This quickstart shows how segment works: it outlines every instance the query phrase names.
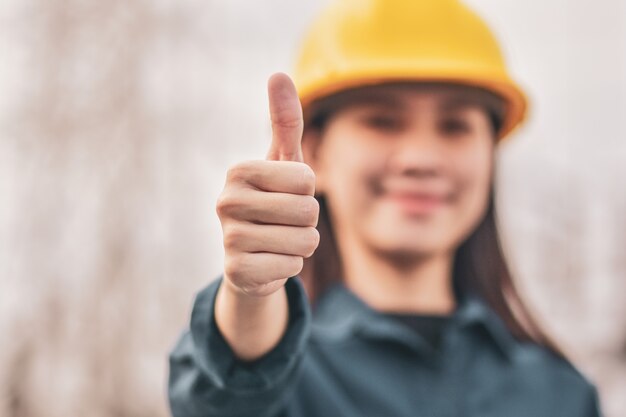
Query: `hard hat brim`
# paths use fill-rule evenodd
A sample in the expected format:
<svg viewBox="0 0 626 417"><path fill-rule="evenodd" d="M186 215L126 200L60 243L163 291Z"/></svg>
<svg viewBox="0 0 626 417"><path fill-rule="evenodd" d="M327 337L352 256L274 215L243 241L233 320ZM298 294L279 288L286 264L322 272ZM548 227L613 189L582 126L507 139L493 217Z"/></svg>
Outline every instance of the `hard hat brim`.
<svg viewBox="0 0 626 417"><path fill-rule="evenodd" d="M319 78L308 84L298 86L299 94L302 105L305 110L315 101L346 90L389 83L404 82L427 83L442 83L471 86L481 88L500 96L505 102L505 110L501 128L497 135L500 140L506 137L527 118L528 99L521 89L510 79L499 74L487 77L484 73L466 74L451 73L446 75L440 68L430 73L422 71L418 73L412 73L404 71L390 71L387 67L386 71L372 71L359 73L331 74L325 79Z"/></svg>

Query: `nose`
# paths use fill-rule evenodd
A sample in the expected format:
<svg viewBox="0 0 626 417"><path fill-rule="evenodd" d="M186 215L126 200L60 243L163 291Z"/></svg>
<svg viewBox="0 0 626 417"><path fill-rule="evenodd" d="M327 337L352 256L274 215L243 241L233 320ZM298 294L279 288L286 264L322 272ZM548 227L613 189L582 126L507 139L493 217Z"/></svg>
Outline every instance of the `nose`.
<svg viewBox="0 0 626 417"><path fill-rule="evenodd" d="M438 176L441 172L444 160L443 150L434 132L423 128L414 128L407 131L400 137L394 141L388 162L390 172L399 175L405 175L425 177Z"/></svg>

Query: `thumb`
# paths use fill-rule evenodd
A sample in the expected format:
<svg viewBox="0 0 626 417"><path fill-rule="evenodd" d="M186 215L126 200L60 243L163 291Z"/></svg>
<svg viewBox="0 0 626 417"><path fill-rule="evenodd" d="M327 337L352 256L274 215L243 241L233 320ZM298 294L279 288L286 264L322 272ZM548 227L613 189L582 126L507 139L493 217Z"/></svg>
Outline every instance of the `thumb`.
<svg viewBox="0 0 626 417"><path fill-rule="evenodd" d="M295 86L289 76L283 73L276 73L271 76L268 82L268 91L271 122L273 135L270 149L267 156L267 160L282 160L303 162L301 142L303 133L303 116L302 109Z"/></svg>

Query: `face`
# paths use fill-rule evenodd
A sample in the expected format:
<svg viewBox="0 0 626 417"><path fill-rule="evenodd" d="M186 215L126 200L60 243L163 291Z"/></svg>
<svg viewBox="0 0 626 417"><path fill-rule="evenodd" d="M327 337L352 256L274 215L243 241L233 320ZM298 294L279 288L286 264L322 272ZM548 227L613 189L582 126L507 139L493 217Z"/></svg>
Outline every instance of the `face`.
<svg viewBox="0 0 626 417"><path fill-rule="evenodd" d="M330 116L316 138L305 137L305 157L317 174L317 192L325 195L339 247L349 250L350 245L357 245L387 256L415 258L451 254L478 224L486 210L492 174L494 139L493 128L479 92L469 88L447 85L385 85L356 90L337 98Z"/></svg>

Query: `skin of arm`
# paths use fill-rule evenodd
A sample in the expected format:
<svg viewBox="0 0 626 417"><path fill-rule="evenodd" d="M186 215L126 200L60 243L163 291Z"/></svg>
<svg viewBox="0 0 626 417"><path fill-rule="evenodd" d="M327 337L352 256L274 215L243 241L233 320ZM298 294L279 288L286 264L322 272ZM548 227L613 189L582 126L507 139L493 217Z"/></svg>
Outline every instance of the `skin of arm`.
<svg viewBox="0 0 626 417"><path fill-rule="evenodd" d="M218 290L215 307L215 318L217 326L238 359L245 361L254 361L271 351L278 343L285 332L289 320L287 296L285 288L281 287L278 291L266 296L253 296L243 293L226 279L224 279Z"/></svg>

